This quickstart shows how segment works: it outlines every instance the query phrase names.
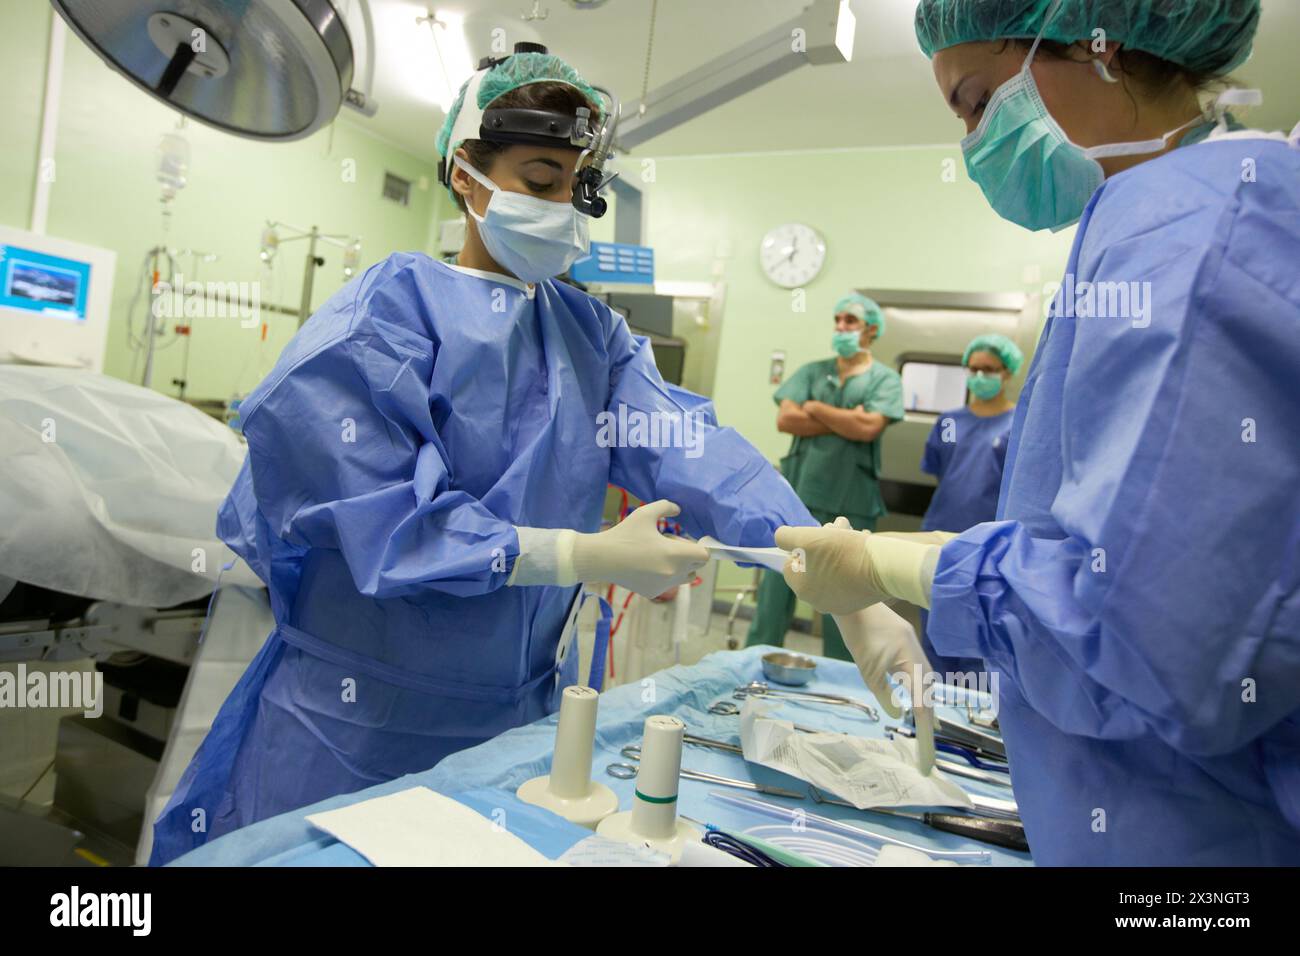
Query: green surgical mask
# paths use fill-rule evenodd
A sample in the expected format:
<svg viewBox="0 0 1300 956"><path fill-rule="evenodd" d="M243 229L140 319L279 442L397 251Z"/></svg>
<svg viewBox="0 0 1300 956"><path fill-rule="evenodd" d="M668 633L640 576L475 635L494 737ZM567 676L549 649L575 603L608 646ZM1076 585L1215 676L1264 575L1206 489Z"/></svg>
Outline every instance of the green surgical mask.
<svg viewBox="0 0 1300 956"><path fill-rule="evenodd" d="M988 400L997 396L1002 389L1003 383L1000 376L981 373L975 373L968 376L968 388L975 397L982 400Z"/></svg>
<svg viewBox="0 0 1300 956"><path fill-rule="evenodd" d="M844 358L851 358L862 350L860 343L861 334L855 331L835 332L832 338L832 349L840 356Z"/></svg>
<svg viewBox="0 0 1300 956"><path fill-rule="evenodd" d="M1156 139L1083 148L1072 142L1047 109L1030 68L1043 35L1039 33L1020 71L995 90L976 129L960 142L969 174L999 216L1031 230L1061 230L1078 221L1094 193L1107 178L1099 158L1149 154L1164 151L1173 135L1206 120L1198 116ZM1049 18L1059 3L1049 9Z"/></svg>

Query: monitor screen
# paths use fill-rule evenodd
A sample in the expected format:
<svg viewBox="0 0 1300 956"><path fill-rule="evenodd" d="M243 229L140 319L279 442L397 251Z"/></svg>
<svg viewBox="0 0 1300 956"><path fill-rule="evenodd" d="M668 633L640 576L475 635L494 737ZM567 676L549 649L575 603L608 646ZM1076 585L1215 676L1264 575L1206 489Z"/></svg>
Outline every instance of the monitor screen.
<svg viewBox="0 0 1300 956"><path fill-rule="evenodd" d="M91 268L90 263L50 255L10 245L0 245L0 307L80 321L85 321Z"/></svg>
<svg viewBox="0 0 1300 956"><path fill-rule="evenodd" d="M930 362L906 361L901 370L905 410L937 414L965 406L967 370L962 365Z"/></svg>

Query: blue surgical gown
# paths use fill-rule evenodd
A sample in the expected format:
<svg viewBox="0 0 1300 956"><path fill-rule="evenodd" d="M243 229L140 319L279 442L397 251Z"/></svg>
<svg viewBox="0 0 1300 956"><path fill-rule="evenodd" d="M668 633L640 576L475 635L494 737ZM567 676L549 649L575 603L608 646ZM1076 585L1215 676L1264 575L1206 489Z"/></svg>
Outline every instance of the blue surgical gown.
<svg viewBox="0 0 1300 956"><path fill-rule="evenodd" d="M922 521L922 530L959 532L995 518L1012 422L1013 410L994 416L978 416L965 407L941 414L927 439L920 468L940 480ZM984 667L979 659L950 657L939 654L927 635L928 612L921 610L920 617L922 626L921 643L933 667L941 674L980 672Z"/></svg>
<svg viewBox="0 0 1300 956"><path fill-rule="evenodd" d="M1081 222L1068 264L1084 313L1093 290L1093 316L1053 307L1016 411L997 521L978 525L944 547L936 572L928 634L941 654L984 658L1000 678L1000 721L1012 763L1014 788L1035 860L1048 865L1160 865L1300 864L1300 434L1300 150L1281 141L1216 139L1182 148L1114 176L1094 195ZM1123 290L1150 298L1121 319ZM1124 284L1080 288L1079 282Z"/></svg>
<svg viewBox="0 0 1300 956"><path fill-rule="evenodd" d="M1012 410L993 416L977 416L966 407L942 413L927 439L920 468L939 479L939 484L923 519L922 530L960 532L995 517L1012 421Z"/></svg>
<svg viewBox="0 0 1300 956"><path fill-rule="evenodd" d="M608 483L618 484L645 501L664 497L680 504L683 530L742 545L771 546L777 526L815 522L777 470L733 429L719 428L706 401L662 381L648 342L601 302L566 284L544 281L531 288L501 276L458 270L419 254L395 254L335 294L288 345L272 372L241 405L250 455L219 515L218 533L267 582L277 627L230 696L155 827L153 863L163 863L218 835L274 814L430 767L445 756L550 713L561 677L556 650L577 588L504 586L519 552L517 526L598 531ZM702 435L660 430L660 447L649 447L632 433L614 447L600 438L602 412L626 408L628 417L695 413Z"/></svg>

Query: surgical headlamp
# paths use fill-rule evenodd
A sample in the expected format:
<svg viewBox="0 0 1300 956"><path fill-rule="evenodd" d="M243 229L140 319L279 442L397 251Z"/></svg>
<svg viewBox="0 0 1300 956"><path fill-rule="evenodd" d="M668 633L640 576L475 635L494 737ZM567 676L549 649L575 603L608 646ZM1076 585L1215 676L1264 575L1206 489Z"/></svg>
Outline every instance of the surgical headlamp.
<svg viewBox="0 0 1300 956"><path fill-rule="evenodd" d="M618 174L606 175L606 165L614 155L612 147L621 107L617 97L602 87L592 87L609 102L599 117L586 107L579 107L573 115L555 111L519 108L477 108L477 90L484 76L508 57L484 57L471 80L449 141L449 149L471 138L511 145L567 146L581 150L575 170L572 204L581 212L598 219L608 210L607 201L599 194ZM439 181L446 186L450 186L451 154L439 160ZM543 44L520 42L515 45L513 54L534 52L546 54L548 49Z"/></svg>

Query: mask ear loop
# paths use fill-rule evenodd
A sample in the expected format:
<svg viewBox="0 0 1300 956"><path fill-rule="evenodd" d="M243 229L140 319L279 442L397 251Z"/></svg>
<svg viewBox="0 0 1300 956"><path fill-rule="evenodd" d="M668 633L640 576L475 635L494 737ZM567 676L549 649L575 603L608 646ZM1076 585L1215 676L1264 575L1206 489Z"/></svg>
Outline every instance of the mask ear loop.
<svg viewBox="0 0 1300 956"><path fill-rule="evenodd" d="M457 155L453 155L454 164L464 171L481 185L493 194L498 191L499 187L484 176L480 171ZM485 217L478 214L467 200L465 204L467 212L478 222L483 222Z"/></svg>

